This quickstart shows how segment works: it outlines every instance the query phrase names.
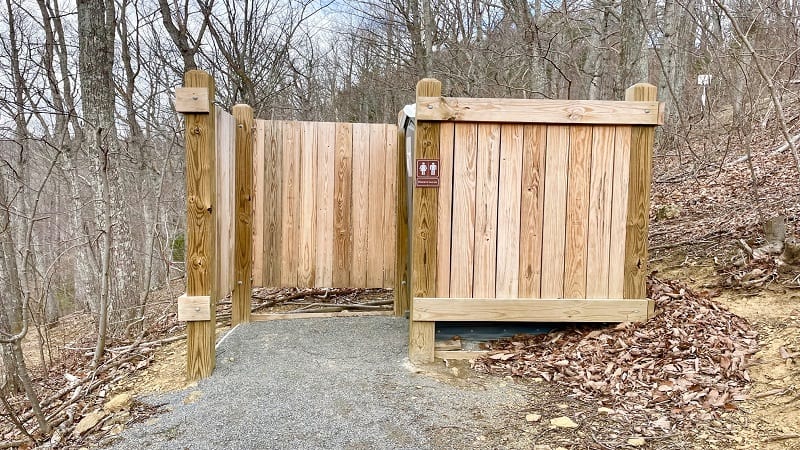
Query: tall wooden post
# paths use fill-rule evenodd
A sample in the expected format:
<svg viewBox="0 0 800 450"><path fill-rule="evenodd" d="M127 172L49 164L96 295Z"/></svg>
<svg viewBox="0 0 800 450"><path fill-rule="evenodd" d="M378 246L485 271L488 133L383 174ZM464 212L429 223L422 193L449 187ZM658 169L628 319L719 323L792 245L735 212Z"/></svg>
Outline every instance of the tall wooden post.
<svg viewBox="0 0 800 450"><path fill-rule="evenodd" d="M208 304L209 312L206 320L188 321L187 326L187 379L195 380L209 376L213 371L215 364L215 307L219 294L213 280L216 260L215 235L216 194L215 155L215 110L213 102L215 94L214 80L208 73L198 70L192 70L186 73L184 87L194 90L189 99L196 103L195 113L185 110L185 130L187 213L186 234L186 258L187 296L201 299Z"/></svg>
<svg viewBox="0 0 800 450"><path fill-rule="evenodd" d="M252 269L253 241L252 227L253 171L253 112L251 106L238 104L233 107L233 115L236 123L235 142L235 185L236 219L234 225L234 231L235 247L234 251L235 277L232 296L232 325L250 322L251 313Z"/></svg>
<svg viewBox="0 0 800 450"><path fill-rule="evenodd" d="M438 188L429 187L413 187L412 228L411 282L410 291L413 297L434 297L436 293L437 255ZM411 306L411 317L409 329L409 357L412 362L419 363L433 362L434 356L435 322L413 321L414 302L412 297ZM414 156L414 166L417 159L439 159L440 123L435 121L417 121L415 131ZM417 112L421 108L420 97L441 97L441 84L438 80L425 78L418 82L416 94Z"/></svg>
<svg viewBox="0 0 800 450"><path fill-rule="evenodd" d="M401 111L398 116L397 143L396 178L397 199L396 208L396 240L395 265L394 312L396 316L402 316L410 307L408 302L409 282L408 276L409 250L408 233L409 229L408 222L409 213L408 206L406 163L406 147L405 143L406 133L403 123L399 123L400 119L405 119L405 114Z"/></svg>
<svg viewBox="0 0 800 450"><path fill-rule="evenodd" d="M652 170L652 159L655 131L655 126L633 126L631 137L630 173L626 227L625 257L623 297L631 299L646 299L646 282L648 259L648 232ZM630 87L626 90L625 101L657 101L657 88L651 84L641 83ZM648 315L652 315L652 307Z"/></svg>

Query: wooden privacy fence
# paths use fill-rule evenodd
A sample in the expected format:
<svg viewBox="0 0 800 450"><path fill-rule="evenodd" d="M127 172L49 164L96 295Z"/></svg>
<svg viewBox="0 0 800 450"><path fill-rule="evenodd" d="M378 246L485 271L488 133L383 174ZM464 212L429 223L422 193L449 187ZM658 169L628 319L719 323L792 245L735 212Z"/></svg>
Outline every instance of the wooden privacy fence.
<svg viewBox="0 0 800 450"><path fill-rule="evenodd" d="M400 226L399 242L410 242L411 292L398 289L397 300L402 311L411 302L410 355L414 361L433 361L435 321L592 322L646 320L652 313L652 301L646 299L645 284L651 161L654 127L661 123L663 113L652 85L637 85L627 90L625 102L468 99L441 97L441 84L435 80L423 80L418 84L414 138L414 179L411 238L406 239ZM398 249L398 274L407 270L408 252ZM401 200L398 217L408 217ZM434 164L438 172L438 180L431 177Z"/></svg>
<svg viewBox="0 0 800 450"><path fill-rule="evenodd" d="M397 129L394 125L255 120L254 167L255 171L253 281L258 286L390 288L394 285L396 208L396 171Z"/></svg>

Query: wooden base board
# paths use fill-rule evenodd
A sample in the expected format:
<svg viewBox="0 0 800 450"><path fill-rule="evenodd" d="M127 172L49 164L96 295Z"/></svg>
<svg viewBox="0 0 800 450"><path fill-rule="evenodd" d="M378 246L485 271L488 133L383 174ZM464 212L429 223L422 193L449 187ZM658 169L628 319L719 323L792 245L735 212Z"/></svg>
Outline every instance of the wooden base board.
<svg viewBox="0 0 800 450"><path fill-rule="evenodd" d="M452 350L454 351L443 351L435 350L434 353L434 357L438 359L447 360L470 360L479 358L487 354L489 352L480 350L476 351Z"/></svg>
<svg viewBox="0 0 800 450"><path fill-rule="evenodd" d="M522 299L414 298L411 320L416 321L475 321L498 322L611 322L646 321L652 313L652 300L646 299Z"/></svg>
<svg viewBox="0 0 800 450"><path fill-rule="evenodd" d="M299 313L253 314L251 316L251 321L255 322L279 320L298 319L323 318L346 317L380 316L394 316L394 311L342 311L340 312L316 313Z"/></svg>

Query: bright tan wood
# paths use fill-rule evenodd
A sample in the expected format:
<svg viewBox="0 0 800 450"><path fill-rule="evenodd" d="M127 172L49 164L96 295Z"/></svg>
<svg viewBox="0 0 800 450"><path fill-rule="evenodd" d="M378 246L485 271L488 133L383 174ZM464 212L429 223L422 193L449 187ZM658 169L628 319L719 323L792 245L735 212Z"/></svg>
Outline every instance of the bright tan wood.
<svg viewBox="0 0 800 450"><path fill-rule="evenodd" d="M366 124L353 124L353 153L352 168L353 172L352 179L352 195L353 199L351 209L352 221L353 243L350 283L351 287L367 287L367 274L368 270L367 255L369 216L369 178L365 175L369 173L369 161L370 149L369 145L370 133L370 126Z"/></svg>
<svg viewBox="0 0 800 450"><path fill-rule="evenodd" d="M265 269L264 265L265 261L264 251L266 234L264 216L265 218L265 155L267 127L267 120L255 120L252 169L253 173L253 196L252 200L253 212L253 240L252 277L254 286L265 286L264 275ZM270 131L271 135L271 125L269 125Z"/></svg>
<svg viewBox="0 0 800 450"><path fill-rule="evenodd" d="M269 121L268 132L265 136L265 145L263 166L264 190L264 199L265 218L262 230L264 237L263 241L264 269L264 283L269 286L281 286L281 278L283 251L282 243L283 235L283 179L284 175L283 156L283 140L282 136L283 128L282 122L276 121Z"/></svg>
<svg viewBox="0 0 800 450"><path fill-rule="evenodd" d="M252 314L252 321L259 322L281 320L304 319L336 318L339 317L358 317L381 316L393 316L393 311L341 311L339 312L317 313L293 313L257 314Z"/></svg>
<svg viewBox="0 0 800 450"><path fill-rule="evenodd" d="M542 125L524 125L523 149L522 186L520 202L520 238L519 249L520 253L519 282L519 298L538 298L541 294L542 246L544 199L546 136L547 127Z"/></svg>
<svg viewBox="0 0 800 450"><path fill-rule="evenodd" d="M351 207L353 199L352 192L353 125L348 123L336 123L334 174L334 236L333 259L333 287L348 287L350 282L350 264L352 256L352 246Z"/></svg>
<svg viewBox="0 0 800 450"><path fill-rule="evenodd" d="M490 352L483 350L474 351L454 350L435 350L434 355L436 359L449 360L472 360L480 358L488 354Z"/></svg>
<svg viewBox="0 0 800 450"><path fill-rule="evenodd" d="M299 239L301 215L300 202L301 144L301 130L299 122L284 122L282 135L283 147L284 168L282 182L282 191L281 195L283 208L282 235L281 286L296 286L298 281L299 253Z"/></svg>
<svg viewBox="0 0 800 450"><path fill-rule="evenodd" d="M627 215L624 290L624 298L642 298L646 296L646 282L648 258L648 238L650 194L652 175L652 156L655 128L651 126L637 126L632 128L631 139L631 152L629 172L628 207ZM657 97L657 87L644 83L633 85L626 92L626 101L654 101Z"/></svg>
<svg viewBox="0 0 800 450"><path fill-rule="evenodd" d="M213 104L209 104L210 114L185 114L186 187L187 191L186 257L187 296L210 296L209 307L209 320L187 323L187 379L192 380L208 377L213 371L215 363L215 307L219 294L213 283L216 255L215 241L216 223L214 214L216 200L215 139L215 122L216 116ZM198 70L191 70L186 73L184 87L205 89L208 99L214 98L214 80L205 72Z"/></svg>
<svg viewBox="0 0 800 450"><path fill-rule="evenodd" d="M628 197L631 133L632 128L628 126L619 126L615 128L612 204L611 231L611 245L609 261L609 297L622 298L624 294L624 282L626 242L626 229Z"/></svg>
<svg viewBox="0 0 800 450"><path fill-rule="evenodd" d="M642 321L647 319L650 301L646 299L496 299L471 298L414 298L415 307L412 313L412 321L487 321L510 322L611 322Z"/></svg>
<svg viewBox="0 0 800 450"><path fill-rule="evenodd" d="M211 317L210 296L188 296L185 294L178 298L177 303L178 308L177 309L178 321L209 321Z"/></svg>
<svg viewBox="0 0 800 450"><path fill-rule="evenodd" d="M411 239L412 244L411 261L412 286L411 291L416 298L435 295L436 290L437 260L438 206L439 190L434 188L414 188L412 198L413 208ZM409 324L409 359L415 363L433 363L435 324L431 322L420 322L412 320ZM438 159L440 155L440 123L416 120L415 141L413 154L415 159ZM417 83L416 97L441 95L441 83L434 79L423 79ZM412 301L411 307L412 315L416 304Z"/></svg>
<svg viewBox="0 0 800 450"><path fill-rule="evenodd" d="M500 166L498 212L498 227L496 291L495 296L499 298L517 298L519 291L520 251L521 202L524 132L523 125L503 124L501 133L502 137Z"/></svg>
<svg viewBox="0 0 800 450"><path fill-rule="evenodd" d="M567 191L567 179L569 155L569 126L547 126L547 132L546 167L545 178L542 242L541 298L562 298L564 294L565 242Z"/></svg>
<svg viewBox="0 0 800 450"><path fill-rule="evenodd" d="M477 152L476 181L474 199L474 257L472 275L473 281L472 296L481 297L494 297L497 271L498 203L501 128L499 124L490 124L482 123L477 125Z"/></svg>
<svg viewBox="0 0 800 450"><path fill-rule="evenodd" d="M615 128L611 126L595 126L593 132L591 174L591 181L589 197L588 247L586 269L587 276L586 287L586 298L605 298L609 297L608 285L611 244L611 225L614 153L614 144Z"/></svg>
<svg viewBox="0 0 800 450"><path fill-rule="evenodd" d="M450 294L452 210L453 192L453 173L454 161L453 157L455 133L455 127L453 123L441 123L440 128L440 180L437 221L437 256L436 297L448 297Z"/></svg>
<svg viewBox="0 0 800 450"><path fill-rule="evenodd" d="M248 105L236 104L232 110L236 125L235 138L235 207L236 211L234 233L234 282L232 297L232 325L250 322L252 286L253 230L253 211L252 207L253 189L253 137L254 128L252 108Z"/></svg>
<svg viewBox="0 0 800 450"><path fill-rule="evenodd" d="M207 113L211 112L211 104L208 90L203 87L182 87L176 89L175 96L175 108L176 112L187 114L190 113Z"/></svg>
<svg viewBox="0 0 800 450"><path fill-rule="evenodd" d="M316 123L310 122L301 122L301 158L300 181L300 215L298 268L297 287L315 287L316 252L317 248L315 231L317 210L315 202L316 198L315 192L318 180L317 175L317 130Z"/></svg>
<svg viewBox="0 0 800 450"><path fill-rule="evenodd" d="M334 191L335 173L334 169L335 147L335 122L316 123L317 133L317 179L315 187L316 203L316 223L315 227L316 257L315 287L333 287L333 257L334 235Z"/></svg>
<svg viewBox="0 0 800 450"><path fill-rule="evenodd" d="M475 224L475 200L477 169L477 125L469 123L456 123L455 129L454 172L451 259L450 296L463 297L472 297L474 258Z"/></svg>
<svg viewBox="0 0 800 450"><path fill-rule="evenodd" d="M368 177L368 206L369 210L368 217L367 255L367 287L376 288L383 286L383 272L384 268L383 247L385 237L384 232L385 173L386 167L386 127L382 124L370 125L369 150L369 155L354 155L354 157L369 157L369 172L356 175Z"/></svg>
<svg viewBox="0 0 800 450"><path fill-rule="evenodd" d="M573 126L570 130L570 140L566 228L565 262L564 277L564 297L571 298L585 298L587 273L586 268L588 240L588 216L592 150L592 126Z"/></svg>
<svg viewBox="0 0 800 450"><path fill-rule="evenodd" d="M417 108L417 120L511 123L519 122L526 123L579 124L625 124L662 125L663 115L659 114L660 104L655 101L629 101L543 100L475 98L426 97L418 99Z"/></svg>
<svg viewBox="0 0 800 450"><path fill-rule="evenodd" d="M394 303L394 311L396 316L403 316L410 308L410 259L408 189L408 184L406 160L406 132L404 128L406 116L402 110L398 115L397 149L395 169L397 178L396 231L396 249Z"/></svg>
<svg viewBox="0 0 800 450"><path fill-rule="evenodd" d="M216 109L216 162L215 166L217 186L216 190L217 204L215 214L217 231L215 235L217 252L217 258L215 282L222 297L233 291L234 251L235 195L234 183L235 179L234 173L235 169L234 157L235 153L235 120L232 115L221 109Z"/></svg>
<svg viewBox="0 0 800 450"><path fill-rule="evenodd" d="M397 176L396 170L397 158L397 127L394 125L385 125L385 176L383 222L383 238L382 242L383 246L383 288L394 288L395 276L395 243L392 237L394 237L396 232L396 217L395 213L397 198L396 188Z"/></svg>

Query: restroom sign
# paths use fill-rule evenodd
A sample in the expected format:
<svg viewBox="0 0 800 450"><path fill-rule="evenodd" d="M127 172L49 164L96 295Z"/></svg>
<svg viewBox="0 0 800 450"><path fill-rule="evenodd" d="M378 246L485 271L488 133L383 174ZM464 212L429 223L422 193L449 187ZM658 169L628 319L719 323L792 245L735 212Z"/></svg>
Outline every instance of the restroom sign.
<svg viewBox="0 0 800 450"><path fill-rule="evenodd" d="M415 187L439 187L440 172L439 161L438 159L416 159L416 168Z"/></svg>

